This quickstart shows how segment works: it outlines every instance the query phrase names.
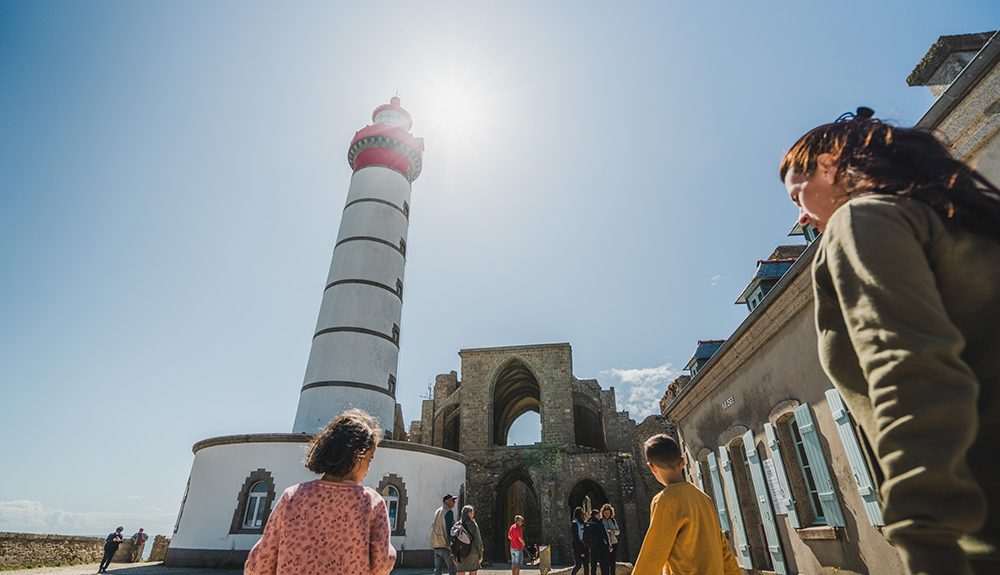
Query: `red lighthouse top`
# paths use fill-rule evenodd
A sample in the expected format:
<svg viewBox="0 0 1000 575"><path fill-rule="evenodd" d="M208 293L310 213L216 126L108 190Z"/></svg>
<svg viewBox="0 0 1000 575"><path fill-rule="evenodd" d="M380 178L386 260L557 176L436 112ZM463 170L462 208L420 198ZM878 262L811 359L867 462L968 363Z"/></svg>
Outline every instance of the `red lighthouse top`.
<svg viewBox="0 0 1000 575"><path fill-rule="evenodd" d="M423 139L412 136L409 132L412 122L412 117L400 104L400 99L394 95L389 103L378 106L372 113L373 124L366 127L356 133L349 148L348 157L349 164L355 172L368 166L381 166L397 171L411 182L419 176L422 166Z"/></svg>

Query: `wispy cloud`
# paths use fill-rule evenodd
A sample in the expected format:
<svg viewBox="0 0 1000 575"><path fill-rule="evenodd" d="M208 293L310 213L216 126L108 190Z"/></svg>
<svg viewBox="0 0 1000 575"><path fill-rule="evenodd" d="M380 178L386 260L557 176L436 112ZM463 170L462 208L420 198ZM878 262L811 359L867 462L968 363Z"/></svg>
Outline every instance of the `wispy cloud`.
<svg viewBox="0 0 1000 575"><path fill-rule="evenodd" d="M710 282L711 286L716 286L720 283L723 278L724 280L724 276L720 274L715 274L717 275L713 275L710 279Z"/></svg>
<svg viewBox="0 0 1000 575"><path fill-rule="evenodd" d="M612 369L600 372L600 376L604 381L605 385L611 384L615 387L617 401L619 408L628 410L634 418L642 419L647 416L659 413L659 401L669 383L681 373L668 362L656 367L624 369Z"/></svg>
<svg viewBox="0 0 1000 575"><path fill-rule="evenodd" d="M170 534L172 530L175 514L160 510L141 513L95 512L77 512L48 507L38 501L26 500L0 501L0 531L73 535L103 536L122 524L130 534L142 526L150 534Z"/></svg>

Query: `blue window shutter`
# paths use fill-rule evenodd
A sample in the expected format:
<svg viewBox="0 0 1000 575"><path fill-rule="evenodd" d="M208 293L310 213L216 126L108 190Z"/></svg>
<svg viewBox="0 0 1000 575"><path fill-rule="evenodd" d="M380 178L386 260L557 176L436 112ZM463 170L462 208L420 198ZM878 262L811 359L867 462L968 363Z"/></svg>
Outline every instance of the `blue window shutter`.
<svg viewBox="0 0 1000 575"><path fill-rule="evenodd" d="M801 527L797 514L795 503L779 446L776 429L771 423L765 423L764 428L767 440L767 444L773 461L781 492L782 503L787 510L787 513L791 526L796 529Z"/></svg>
<svg viewBox="0 0 1000 575"><path fill-rule="evenodd" d="M877 499L873 481L870 475L867 464L858 441L852 421L840 394L836 389L830 389L825 393L835 422L852 470L853 476L870 522L874 526L884 526L884 521L881 508Z"/></svg>
<svg viewBox="0 0 1000 575"><path fill-rule="evenodd" d="M829 526L844 526L845 522L835 490L831 476L820 445L819 438L808 404L803 404L794 410L795 421L803 440L803 444L810 464L810 471L816 485L824 516Z"/></svg>
<svg viewBox="0 0 1000 575"><path fill-rule="evenodd" d="M753 569L750 552L742 517L740 503L735 484L731 461L728 452L728 448L720 445L720 464L725 481L725 491L732 509L732 520L734 540L736 548L736 557L741 567L748 569Z"/></svg>
<svg viewBox="0 0 1000 575"><path fill-rule="evenodd" d="M722 491L722 484L717 463L716 458L714 453L709 453L707 457L712 484L714 500L719 518L721 527L724 531L729 532L730 528Z"/></svg>
<svg viewBox="0 0 1000 575"><path fill-rule="evenodd" d="M743 437L743 445L751 475L754 488L756 495L759 513L761 518L767 540L768 551L771 557L775 572L781 575L788 575L782 550L775 517L769 494L766 480L759 455L756 449L753 432L748 430Z"/></svg>
<svg viewBox="0 0 1000 575"><path fill-rule="evenodd" d="M694 460L692 464L693 475L694 479L694 484L700 489L704 492L704 487L703 483L702 472L699 461Z"/></svg>

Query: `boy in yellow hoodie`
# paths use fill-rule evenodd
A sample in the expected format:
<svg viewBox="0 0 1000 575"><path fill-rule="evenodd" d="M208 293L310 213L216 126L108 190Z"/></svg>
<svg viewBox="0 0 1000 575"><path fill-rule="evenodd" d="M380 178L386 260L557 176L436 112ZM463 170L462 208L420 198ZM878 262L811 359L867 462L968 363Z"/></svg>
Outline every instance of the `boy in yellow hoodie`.
<svg viewBox="0 0 1000 575"><path fill-rule="evenodd" d="M741 571L720 526L715 506L710 498L683 478L684 462L678 444L666 434L658 434L648 439L644 445L647 463L654 476L665 488L653 498L651 505L650 523L632 575L661 575L665 572L671 575L741 575Z"/></svg>

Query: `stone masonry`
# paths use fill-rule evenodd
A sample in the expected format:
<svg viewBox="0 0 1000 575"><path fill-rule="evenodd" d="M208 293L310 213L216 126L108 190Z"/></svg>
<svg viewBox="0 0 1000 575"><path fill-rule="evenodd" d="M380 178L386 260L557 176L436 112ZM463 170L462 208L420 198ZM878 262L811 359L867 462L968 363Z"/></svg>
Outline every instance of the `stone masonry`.
<svg viewBox="0 0 1000 575"><path fill-rule="evenodd" d="M636 557L647 525L650 499L658 490L642 456L642 442L652 434L673 430L661 416L651 416L638 426L624 411L617 411L614 390L603 390L597 380L584 380L574 377L570 344L549 344L460 350L462 379L454 371L436 377L432 398L422 402L421 419L411 423L408 440L461 452L468 462L466 483L462 492L464 503L474 505L489 562L508 561L506 531L516 512L526 517L525 537L528 544L541 543L554 545L553 560L558 563L571 562L570 524L572 509L577 505L598 507L607 501L613 505L623 533L618 556L622 561ZM507 446L507 433L512 423L527 411L540 413L542 441L533 445Z"/></svg>

